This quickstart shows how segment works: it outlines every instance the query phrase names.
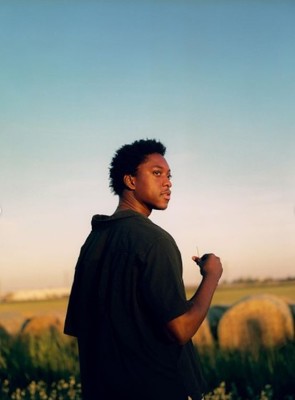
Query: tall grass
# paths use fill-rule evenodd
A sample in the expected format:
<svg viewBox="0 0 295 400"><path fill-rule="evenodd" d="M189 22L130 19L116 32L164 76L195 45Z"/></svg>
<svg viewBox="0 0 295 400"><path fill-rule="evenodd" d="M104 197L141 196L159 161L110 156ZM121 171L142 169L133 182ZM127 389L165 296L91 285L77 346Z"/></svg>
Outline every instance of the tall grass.
<svg viewBox="0 0 295 400"><path fill-rule="evenodd" d="M53 382L63 379L67 380L72 376L78 379L79 375L78 353L76 341L73 339L61 334L58 330L53 327L40 335L24 334L10 335L2 329L0 332L0 382L9 381L10 385L14 387L23 387L27 385L32 381L44 381L50 384Z"/></svg>
<svg viewBox="0 0 295 400"><path fill-rule="evenodd" d="M76 341L63 335L57 330L53 328L40 335L10 335L4 330L0 328L0 400L77 400L81 398L81 387L79 381L79 373L78 354ZM289 342L283 346L265 349L261 348L256 354L252 352L220 349L217 344L199 348L199 355L208 385L208 393L204 399L209 400L295 400L295 377L294 373L295 359L295 342Z"/></svg>
<svg viewBox="0 0 295 400"><path fill-rule="evenodd" d="M261 393L267 391L267 399L286 400L295 399L295 342L289 342L282 346L270 348L261 348L255 354L251 351L227 350L221 349L217 345L209 348L203 349L199 352L204 372L205 377L208 383L209 392L216 388L222 382L226 382L226 388L232 395L231 399L260 399Z"/></svg>

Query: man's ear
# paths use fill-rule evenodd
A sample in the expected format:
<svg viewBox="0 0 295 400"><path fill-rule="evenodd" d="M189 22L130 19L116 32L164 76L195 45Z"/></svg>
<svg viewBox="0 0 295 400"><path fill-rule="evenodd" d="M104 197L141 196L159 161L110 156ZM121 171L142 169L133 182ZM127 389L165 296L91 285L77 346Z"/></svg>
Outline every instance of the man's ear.
<svg viewBox="0 0 295 400"><path fill-rule="evenodd" d="M123 180L126 187L130 190L134 190L135 188L135 180L133 176L129 174L130 175L124 175L124 176Z"/></svg>

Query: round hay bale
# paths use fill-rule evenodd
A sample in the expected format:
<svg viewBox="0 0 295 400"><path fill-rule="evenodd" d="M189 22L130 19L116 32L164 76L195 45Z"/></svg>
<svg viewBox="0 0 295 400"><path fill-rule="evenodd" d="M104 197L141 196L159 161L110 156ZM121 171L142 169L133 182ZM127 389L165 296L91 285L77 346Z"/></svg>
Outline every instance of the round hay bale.
<svg viewBox="0 0 295 400"><path fill-rule="evenodd" d="M224 313L219 322L217 331L220 348L246 350L255 351L260 348L267 348L282 344L294 339L294 328L292 314L289 307L286 302L275 296L265 294L245 298L235 304Z"/></svg>
<svg viewBox="0 0 295 400"><path fill-rule="evenodd" d="M62 328L63 328L61 321L57 316L51 315L42 315L38 316L35 316L26 320L23 325L21 329L21 334L28 334L38 336L54 329L59 332L62 332Z"/></svg>
<svg viewBox="0 0 295 400"><path fill-rule="evenodd" d="M210 327L208 318L206 317L205 319L199 328L196 334L192 337L192 341L194 345L200 349L204 347L212 346L214 344L214 340Z"/></svg>

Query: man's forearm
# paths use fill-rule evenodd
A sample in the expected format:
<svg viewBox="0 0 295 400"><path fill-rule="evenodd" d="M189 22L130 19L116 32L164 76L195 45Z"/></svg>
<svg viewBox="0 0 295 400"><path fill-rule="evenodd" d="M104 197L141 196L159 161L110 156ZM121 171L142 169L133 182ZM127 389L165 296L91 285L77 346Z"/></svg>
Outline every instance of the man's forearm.
<svg viewBox="0 0 295 400"><path fill-rule="evenodd" d="M199 328L205 318L208 311L215 291L222 273L222 265L219 258L212 254L206 254L201 258L199 258L194 256L193 259L198 265L203 278L195 294L190 300L192 304L189 310L180 316L174 319L167 324L167 327L170 332L180 344L185 344L188 340L192 338Z"/></svg>
<svg viewBox="0 0 295 400"><path fill-rule="evenodd" d="M193 337L206 317L208 311L215 291L219 281L214 278L209 276L203 278L196 292L190 300L191 304L190 308L187 312L176 318L168 323L168 328L169 330L180 344L184 344Z"/></svg>

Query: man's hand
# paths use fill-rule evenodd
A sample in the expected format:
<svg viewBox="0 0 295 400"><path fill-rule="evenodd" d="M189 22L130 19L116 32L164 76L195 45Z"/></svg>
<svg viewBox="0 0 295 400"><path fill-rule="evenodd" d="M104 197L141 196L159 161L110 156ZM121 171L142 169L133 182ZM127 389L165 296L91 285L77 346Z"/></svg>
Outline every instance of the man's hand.
<svg viewBox="0 0 295 400"><path fill-rule="evenodd" d="M201 257L193 256L192 258L200 268L200 272L201 274L204 278L208 276L214 277L218 280L219 280L221 276L223 271L221 262L219 257L218 257L212 253L208 254L205 254Z"/></svg>

